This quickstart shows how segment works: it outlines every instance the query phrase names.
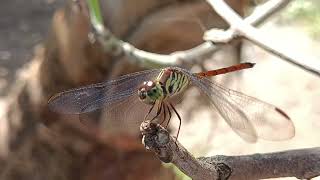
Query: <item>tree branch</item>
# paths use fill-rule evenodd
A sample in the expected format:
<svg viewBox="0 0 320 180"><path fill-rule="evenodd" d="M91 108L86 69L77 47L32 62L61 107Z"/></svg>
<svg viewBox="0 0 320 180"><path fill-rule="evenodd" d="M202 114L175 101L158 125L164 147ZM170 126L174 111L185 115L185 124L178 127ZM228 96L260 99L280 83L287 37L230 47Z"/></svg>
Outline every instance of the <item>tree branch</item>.
<svg viewBox="0 0 320 180"><path fill-rule="evenodd" d="M165 55L147 52L138 49L126 42L124 42L116 38L103 24L98 1L96 0L86 0L89 7L89 12L93 29L94 36L90 37L96 38L102 45L105 51L114 56L119 56L124 55L129 57L128 59L132 60L135 63L139 64L144 67L151 67L153 68L158 67L175 65L185 63L193 63L200 59L204 59L218 50L224 45L220 44L216 45L209 41L205 42L196 47L189 50L183 51L179 51L172 53L169 55ZM251 15L244 20L253 25L258 25L265 21L269 16L279 10L287 4L289 0L280 1L276 0L271 0L270 3L265 4L260 7L261 11L256 11ZM232 34L233 34L234 29L227 30ZM235 38L233 37L228 40L228 43Z"/></svg>
<svg viewBox="0 0 320 180"><path fill-rule="evenodd" d="M286 7L287 4L291 2L291 0L270 0L268 1L262 5L259 6L255 8L254 12L248 17L244 19L244 22L251 25L256 26L260 25L262 23L274 14L279 11L283 8Z"/></svg>
<svg viewBox="0 0 320 180"><path fill-rule="evenodd" d="M280 152L261 154L257 154L238 156L219 156L194 158L182 145L169 135L168 131L159 125L154 123L145 122L141 124L140 130L143 135L143 142L146 148L154 152L160 160L166 163L171 162L187 175L193 179L211 179L216 180L220 179L239 180L253 180L269 178L288 177L295 177L301 179L309 179L315 177L320 176L320 147L314 148L294 150Z"/></svg>
<svg viewBox="0 0 320 180"><path fill-rule="evenodd" d="M229 23L231 27L228 31L216 30L211 30L206 33L204 38L207 40L210 40L217 43L226 43L235 38L236 37L243 37L271 53L290 63L299 67L320 77L320 64L316 62L305 61L303 57L296 57L285 51L272 42L272 38L267 37L266 35L261 33L255 28L250 25L244 20L235 12L222 0L207 0L207 1L219 15ZM264 17L269 16L266 13Z"/></svg>

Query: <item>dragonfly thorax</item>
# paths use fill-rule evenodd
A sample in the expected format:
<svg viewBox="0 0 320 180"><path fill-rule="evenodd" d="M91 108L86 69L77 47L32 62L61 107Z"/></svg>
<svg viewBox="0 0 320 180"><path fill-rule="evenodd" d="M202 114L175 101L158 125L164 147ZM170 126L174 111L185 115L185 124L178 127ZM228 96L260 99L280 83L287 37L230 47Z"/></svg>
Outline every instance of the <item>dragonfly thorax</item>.
<svg viewBox="0 0 320 180"><path fill-rule="evenodd" d="M140 87L138 90L138 95L140 100L145 103L148 104L153 104L158 100L163 99L165 96L161 83L152 81L145 81Z"/></svg>

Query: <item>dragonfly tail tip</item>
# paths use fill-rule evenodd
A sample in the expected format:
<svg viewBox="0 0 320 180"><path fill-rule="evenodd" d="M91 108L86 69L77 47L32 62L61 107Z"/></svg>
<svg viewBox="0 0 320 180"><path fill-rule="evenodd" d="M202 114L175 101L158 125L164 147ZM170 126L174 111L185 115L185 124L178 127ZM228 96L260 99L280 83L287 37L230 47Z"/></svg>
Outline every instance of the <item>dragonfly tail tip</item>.
<svg viewBox="0 0 320 180"><path fill-rule="evenodd" d="M247 64L250 68L254 67L256 63L247 62L244 64Z"/></svg>

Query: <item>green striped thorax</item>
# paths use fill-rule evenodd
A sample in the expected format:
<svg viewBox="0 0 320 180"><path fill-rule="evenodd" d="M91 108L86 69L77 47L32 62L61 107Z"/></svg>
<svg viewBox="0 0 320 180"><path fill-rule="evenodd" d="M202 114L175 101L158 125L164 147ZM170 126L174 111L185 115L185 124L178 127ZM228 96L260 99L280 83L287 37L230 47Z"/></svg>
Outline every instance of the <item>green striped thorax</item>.
<svg viewBox="0 0 320 180"><path fill-rule="evenodd" d="M180 93L182 91L188 86L189 82L189 80L187 76L181 72L175 69L168 68L164 68L159 74L155 81L146 81L142 84L138 90L139 99L143 102L147 104L153 104L158 100L162 100Z"/></svg>

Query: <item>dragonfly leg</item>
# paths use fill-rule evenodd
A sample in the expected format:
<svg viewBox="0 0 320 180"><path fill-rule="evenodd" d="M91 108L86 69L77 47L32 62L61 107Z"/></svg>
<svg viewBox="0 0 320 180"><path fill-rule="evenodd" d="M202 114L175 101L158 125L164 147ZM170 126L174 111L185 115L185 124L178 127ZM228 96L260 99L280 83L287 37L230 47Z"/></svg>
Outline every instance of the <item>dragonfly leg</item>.
<svg viewBox="0 0 320 180"><path fill-rule="evenodd" d="M163 108L162 106L164 114L162 122L159 124L162 125L166 120L166 115L167 111L166 113L166 107L165 103L162 104Z"/></svg>
<svg viewBox="0 0 320 180"><path fill-rule="evenodd" d="M160 115L162 111L163 101L161 101L159 106L158 107L156 115L150 120L153 121Z"/></svg>
<svg viewBox="0 0 320 180"><path fill-rule="evenodd" d="M144 120L145 122L147 118L153 109L155 105L155 102L149 110L147 114L145 115Z"/></svg>
<svg viewBox="0 0 320 180"><path fill-rule="evenodd" d="M179 134L181 126L181 118L179 114L173 105L170 103L171 108L173 109L179 120L179 125L177 134L176 139L178 139Z"/></svg>
<svg viewBox="0 0 320 180"><path fill-rule="evenodd" d="M172 115L171 111L169 106L166 105L169 115L168 121L165 127L167 129L171 119Z"/></svg>

